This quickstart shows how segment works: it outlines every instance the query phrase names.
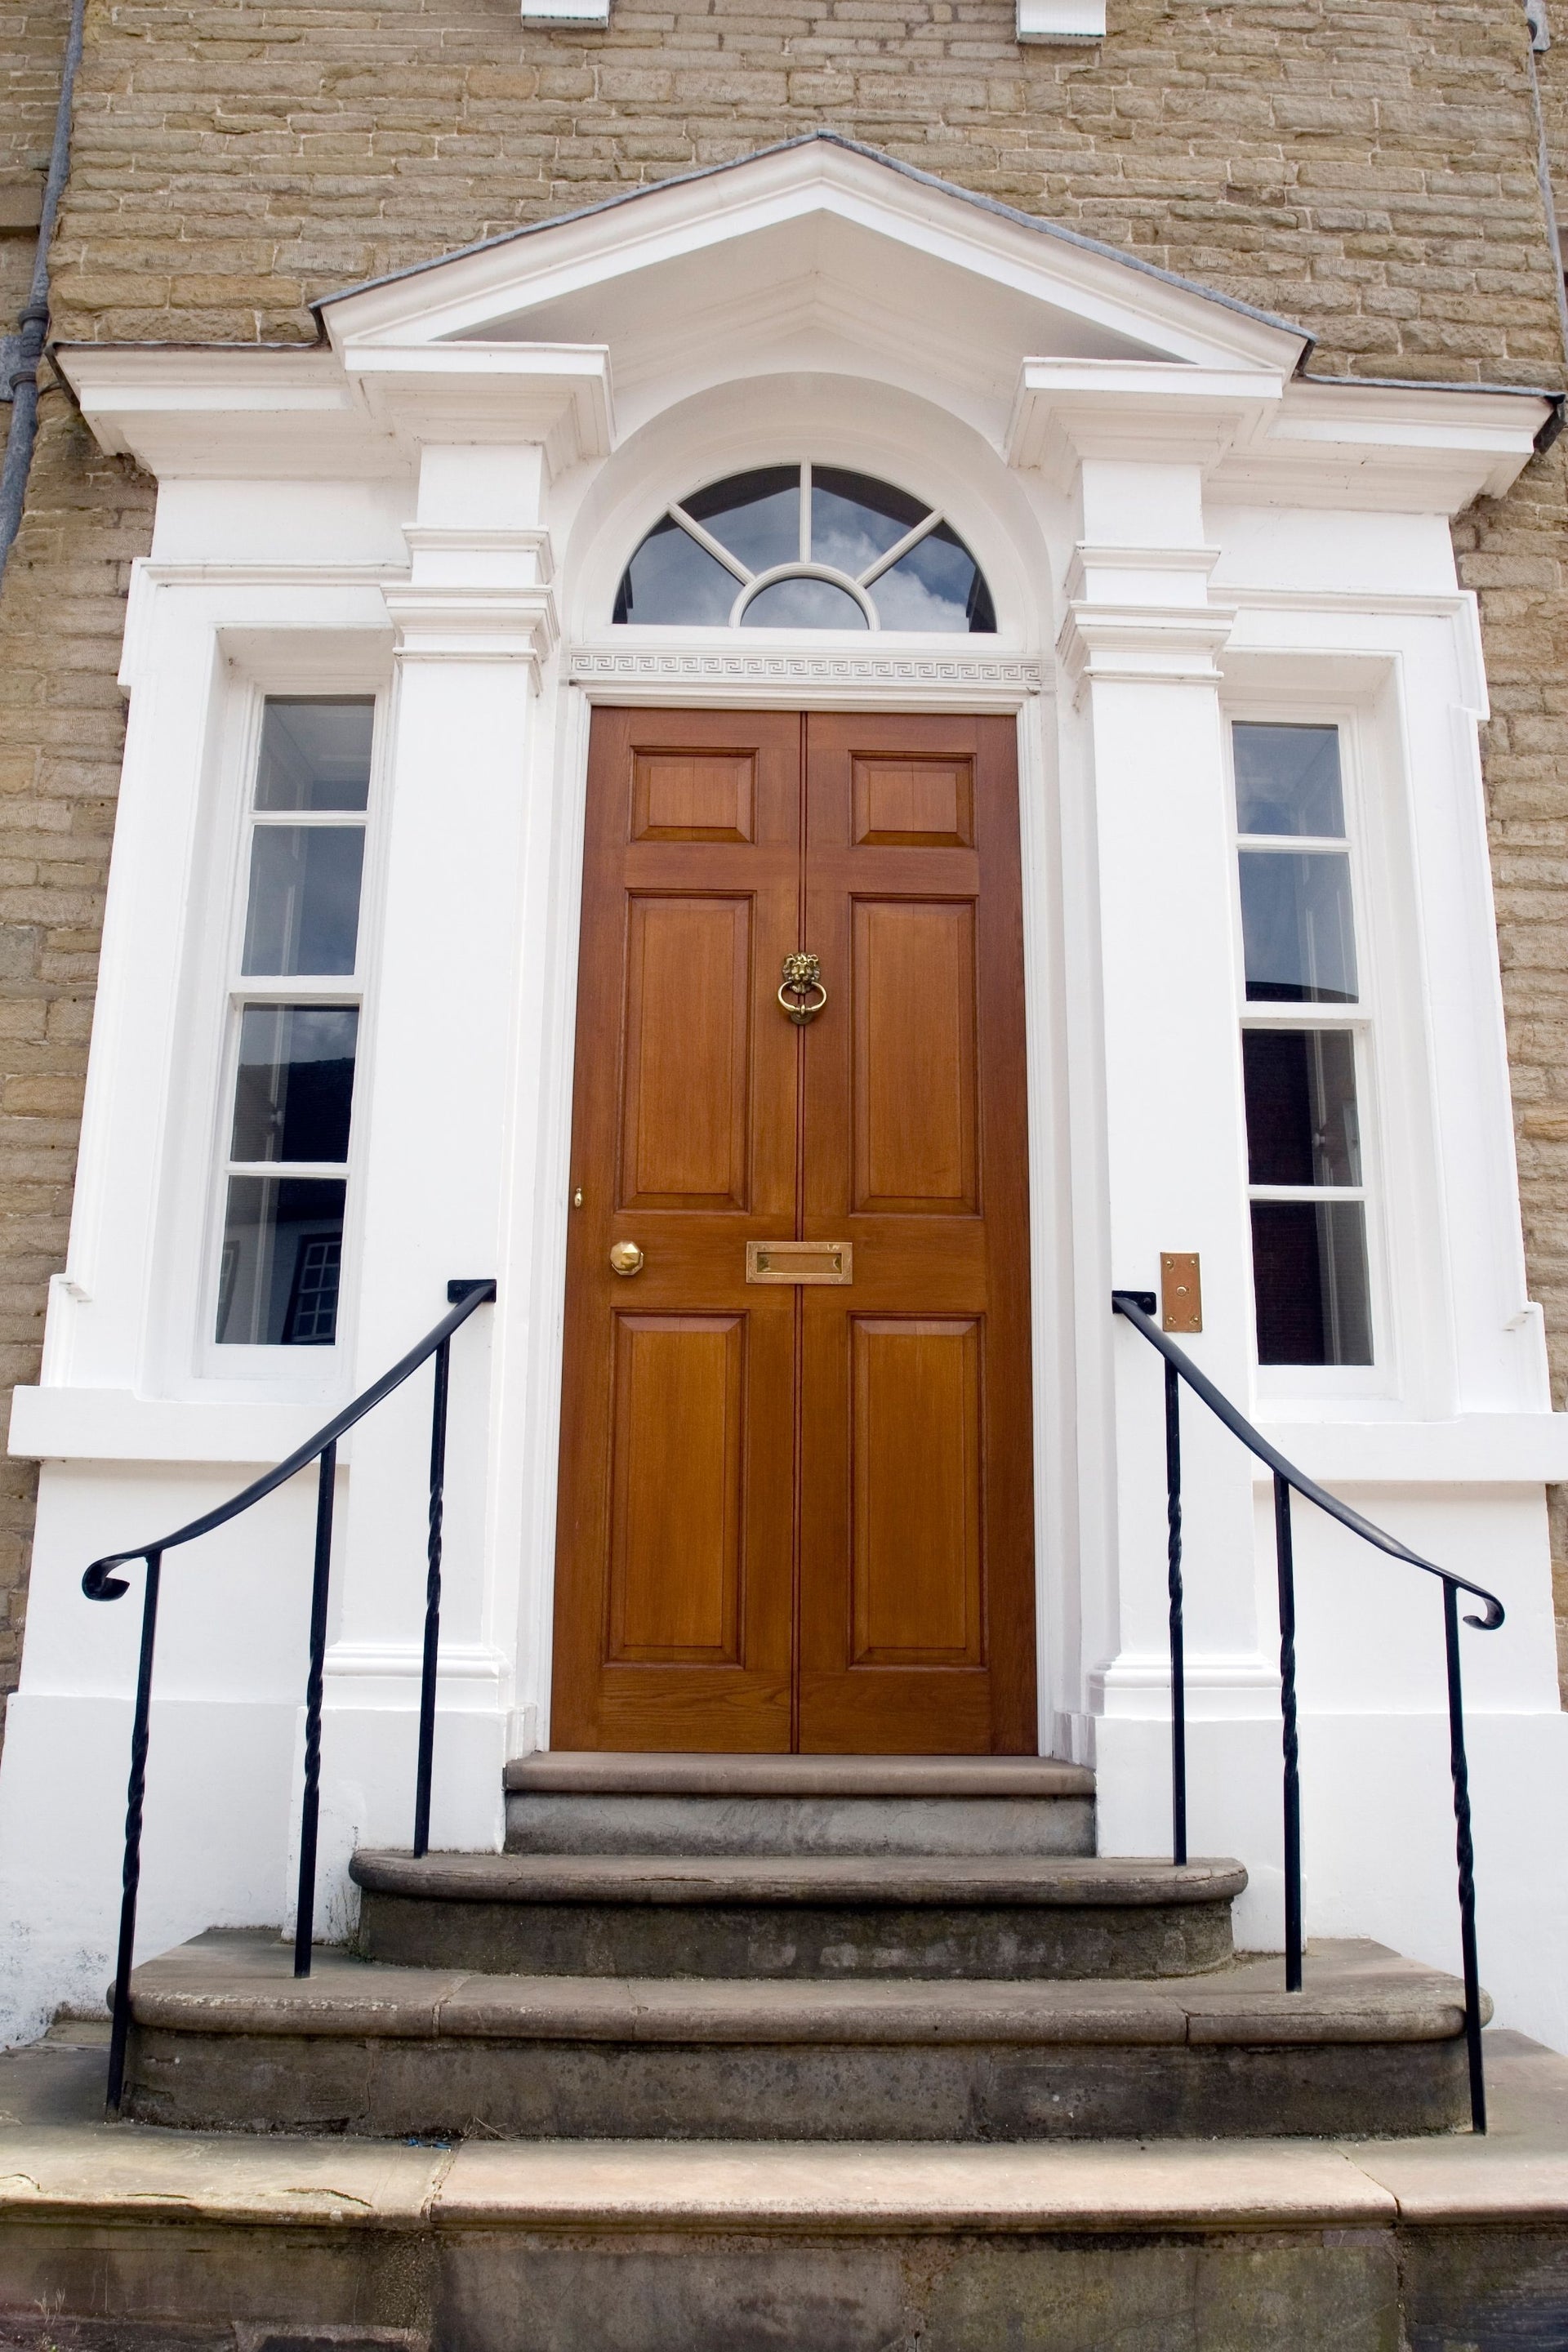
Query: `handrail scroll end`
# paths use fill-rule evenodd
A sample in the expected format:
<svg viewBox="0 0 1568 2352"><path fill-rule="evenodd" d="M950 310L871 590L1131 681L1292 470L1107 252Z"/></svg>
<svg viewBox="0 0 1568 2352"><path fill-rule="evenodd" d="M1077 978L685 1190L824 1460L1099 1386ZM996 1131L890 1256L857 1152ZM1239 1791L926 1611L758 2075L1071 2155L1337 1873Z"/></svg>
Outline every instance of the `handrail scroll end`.
<svg viewBox="0 0 1568 2352"><path fill-rule="evenodd" d="M130 1589L128 1580L113 1575L111 1571L128 1560L142 1558L142 1554L109 1555L91 1563L81 1579L81 1590L88 1599L99 1601L111 1601L123 1596Z"/></svg>

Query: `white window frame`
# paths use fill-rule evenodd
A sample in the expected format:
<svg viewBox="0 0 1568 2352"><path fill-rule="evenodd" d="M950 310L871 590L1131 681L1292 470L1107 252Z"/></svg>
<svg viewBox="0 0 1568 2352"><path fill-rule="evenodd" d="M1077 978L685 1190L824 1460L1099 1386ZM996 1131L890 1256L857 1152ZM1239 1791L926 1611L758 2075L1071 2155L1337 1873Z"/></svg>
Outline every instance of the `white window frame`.
<svg viewBox="0 0 1568 2352"><path fill-rule="evenodd" d="M1355 1187L1253 1185L1250 1180L1244 1084L1242 1087L1241 1143L1247 1202L1247 1289L1254 1371L1259 1401L1308 1402L1387 1396L1396 1386L1399 1349L1388 1236L1388 1156L1384 1147L1378 1058L1388 1028L1382 969L1381 874L1375 869L1364 715L1353 703L1227 696L1222 709L1233 895L1238 1076L1240 1082L1240 1035L1248 1031L1340 1031L1352 1037L1362 1179ZM1263 1364L1258 1361L1250 1208L1253 1201L1363 1202L1373 1360L1366 1366ZM1258 847L1271 855L1319 851L1347 854L1359 995L1353 1004L1248 1000L1247 993L1240 893L1240 854ZM1234 730L1237 724L1333 727L1338 732L1345 831L1342 837L1244 835L1237 822Z"/></svg>
<svg viewBox="0 0 1568 2352"><path fill-rule="evenodd" d="M219 950L198 983L216 1012L211 1048L199 1263L193 1286L195 1367L198 1378L251 1385L253 1394L285 1395L332 1385L352 1335L372 1007L378 946L381 864L385 828L382 817L389 736L389 695L384 670L371 677L355 663L331 666L330 652L322 662L301 658L296 670L276 662L241 682L230 709L211 870L216 887L226 866L226 915L212 930ZM330 1166L287 1163L289 1176L341 1179L346 1186L335 1339L322 1345L219 1342L216 1334L228 1183L232 1173L279 1175L279 1166L236 1162L230 1153L243 1006L252 1003L353 1005L359 1013L348 1159ZM245 975L242 971L252 844L257 825L345 824L364 826L355 971L344 975ZM257 811L254 805L266 702L295 697L374 700L369 788L364 811Z"/></svg>

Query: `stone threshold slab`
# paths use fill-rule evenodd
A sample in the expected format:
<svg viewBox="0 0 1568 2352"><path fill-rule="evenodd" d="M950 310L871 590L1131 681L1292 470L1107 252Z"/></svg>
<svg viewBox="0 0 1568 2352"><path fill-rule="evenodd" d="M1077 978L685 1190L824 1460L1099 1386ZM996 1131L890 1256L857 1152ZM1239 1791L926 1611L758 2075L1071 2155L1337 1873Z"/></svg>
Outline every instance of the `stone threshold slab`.
<svg viewBox="0 0 1568 2352"><path fill-rule="evenodd" d="M878 2046L970 2044L1294 2047L1449 2042L1464 2030L1458 1983L1370 1943L1325 1943L1310 1954L1304 1992L1286 1993L1275 1960L1253 1960L1189 1979L1016 1982L985 1979L938 1985L893 1979L804 1980L514 1977L362 1962L334 1949L319 1948L310 1978L295 1979L289 1949L270 1937L216 1930L137 1969L132 1979L132 2014L139 2028L209 2035L273 2035L635 2043Z"/></svg>
<svg viewBox="0 0 1568 2352"><path fill-rule="evenodd" d="M1089 1769L1051 1759L982 1757L962 1758L771 1755L762 1756L542 1751L511 1760L505 1768L505 1788L511 1792L574 1794L643 1794L739 1797L767 1796L995 1798L1093 1796L1095 1777Z"/></svg>
<svg viewBox="0 0 1568 2352"><path fill-rule="evenodd" d="M32 2048L0 2055L0 2224L50 2219L106 2226L135 2220L384 2231L442 2229L868 2234L1121 2232L1147 2227L1248 2231L1262 2228L1557 2225L1568 2230L1568 2060L1511 2032L1487 2035L1492 2133L1381 2141L1110 2142L1016 2146L467 2142L452 2149L297 2136L215 2135L100 2122L103 2050Z"/></svg>
<svg viewBox="0 0 1568 2352"><path fill-rule="evenodd" d="M443 1901L533 1904L583 1903L702 1906L838 1904L872 1906L1008 1905L1049 1907L1149 1906L1229 1902L1245 1891L1247 1873L1238 1861L1202 1859L1180 1865L1148 1858L1016 1857L964 1858L881 1856L619 1856L509 1853L431 1854L417 1860L407 1852L361 1850L351 1860L351 1875L362 1887L380 1893Z"/></svg>

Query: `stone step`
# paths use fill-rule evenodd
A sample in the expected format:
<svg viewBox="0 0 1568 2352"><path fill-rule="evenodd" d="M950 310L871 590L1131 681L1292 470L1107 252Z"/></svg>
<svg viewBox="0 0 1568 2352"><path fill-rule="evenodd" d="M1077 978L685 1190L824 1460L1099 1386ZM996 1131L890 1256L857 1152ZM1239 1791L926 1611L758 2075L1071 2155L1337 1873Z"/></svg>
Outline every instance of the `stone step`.
<svg viewBox="0 0 1568 2352"><path fill-rule="evenodd" d="M356 1948L366 1959L542 1975L731 1978L1086 1979L1188 1975L1224 1963L1232 1954L1230 1904L1246 1885L1246 1871L1234 1861L1196 1861L1182 1866L1135 1859L784 1856L707 1857L430 1854L366 1852L356 1853L351 1868L363 1894Z"/></svg>
<svg viewBox="0 0 1568 2352"><path fill-rule="evenodd" d="M1003 2142L1121 2137L1161 2138L1256 2134L1423 2133L1452 2129L1468 2113L1459 1987L1370 1945L1329 1946L1312 1953L1304 1993L1286 1994L1278 1959L1237 1964L1217 1978L1108 1985L559 1979L388 1967L320 1949L310 1979L294 1979L289 1950L269 1937L215 1932L140 1969L134 1977L130 2109L141 2122L189 2128L319 2130L386 2137L626 2138Z"/></svg>
<svg viewBox="0 0 1568 2352"><path fill-rule="evenodd" d="M1129 2352L1390 2352L1391 2346L1544 2347L1561 2341L1568 2276L1568 2060L1496 2029L1487 2035L1490 2136L978 2145L463 2141L446 2147L307 2135L195 2134L102 2122L103 2049L39 2045L0 2054L0 2343L102 2352L353 2352L372 2345L428 2352L882 2352L918 2345L922 2352L1077 2352L1114 2344Z"/></svg>
<svg viewBox="0 0 1568 2352"><path fill-rule="evenodd" d="M1093 1777L1082 1768L1038 1758L729 1756L546 1752L514 1760L506 1769L507 1848L519 1853L682 1854L1091 1855L1094 1850Z"/></svg>

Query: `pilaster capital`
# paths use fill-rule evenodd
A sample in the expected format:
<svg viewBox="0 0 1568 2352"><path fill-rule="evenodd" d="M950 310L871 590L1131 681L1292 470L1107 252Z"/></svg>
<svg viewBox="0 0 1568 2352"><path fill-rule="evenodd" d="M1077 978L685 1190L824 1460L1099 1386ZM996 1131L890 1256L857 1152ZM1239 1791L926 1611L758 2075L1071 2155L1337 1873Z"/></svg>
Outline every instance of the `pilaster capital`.
<svg viewBox="0 0 1568 2352"><path fill-rule="evenodd" d="M1248 446L1265 434L1284 396L1285 379L1280 370L1261 366L1215 366L1173 361L1031 358L1023 361L1005 447L1010 465L1039 469L1068 490L1085 458L1195 466L1206 473L1236 448Z"/></svg>
<svg viewBox="0 0 1568 2352"><path fill-rule="evenodd" d="M412 583L387 585L383 591L395 632L395 652L400 663L525 663L536 690L543 665L552 656L560 636L553 589L547 585L505 587L483 583Z"/></svg>
<svg viewBox="0 0 1568 2352"><path fill-rule="evenodd" d="M601 345L533 344L495 341L347 341L342 352L344 373L373 417L405 443L459 446L539 445L551 478L579 461L606 456L615 442L608 350Z"/></svg>
<svg viewBox="0 0 1568 2352"><path fill-rule="evenodd" d="M1058 654L1079 699L1089 687L1114 683L1217 686L1221 676L1217 659L1234 627L1237 607L1215 603L1196 607L1161 604L1105 604L1079 599L1070 602L1058 638Z"/></svg>

